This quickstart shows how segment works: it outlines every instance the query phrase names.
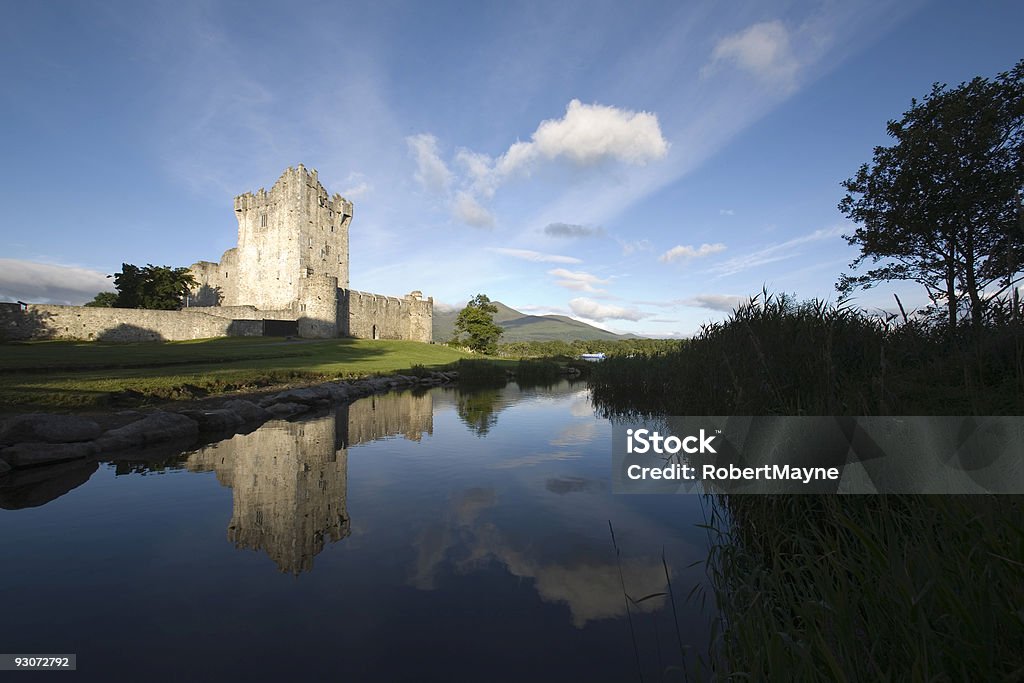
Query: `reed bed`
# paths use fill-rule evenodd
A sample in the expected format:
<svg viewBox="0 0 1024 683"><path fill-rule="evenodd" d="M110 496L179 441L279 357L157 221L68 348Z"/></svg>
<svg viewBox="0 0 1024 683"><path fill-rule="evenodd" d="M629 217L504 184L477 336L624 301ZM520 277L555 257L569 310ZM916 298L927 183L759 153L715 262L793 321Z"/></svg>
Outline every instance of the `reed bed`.
<svg viewBox="0 0 1024 683"><path fill-rule="evenodd" d="M696 680L952 681L957 680L1024 681L1024 503L1021 496L713 496L707 497L709 550L705 565L713 595L690 596L715 607L710 638L702 655L683 663ZM593 368L591 382L595 403L607 416L700 415L969 415L1020 414L1024 403L1022 313L997 304L985 326L948 331L909 317L873 316L846 306L796 301L763 292L722 323L709 325L676 351L640 358L610 358Z"/></svg>

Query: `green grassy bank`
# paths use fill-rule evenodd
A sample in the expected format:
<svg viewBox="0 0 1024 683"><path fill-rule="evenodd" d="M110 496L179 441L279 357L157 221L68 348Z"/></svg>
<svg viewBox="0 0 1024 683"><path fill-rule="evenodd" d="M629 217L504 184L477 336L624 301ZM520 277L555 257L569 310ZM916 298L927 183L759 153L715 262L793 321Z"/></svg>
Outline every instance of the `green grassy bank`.
<svg viewBox="0 0 1024 683"><path fill-rule="evenodd" d="M37 409L100 408L110 404L111 398L137 391L136 399L180 399L294 382L311 382L396 372L418 365L436 369L468 356L463 352L444 346L416 342L343 339L319 340L289 340L270 338L225 338L183 342L116 344L97 342L44 342L0 344L0 411L11 413Z"/></svg>

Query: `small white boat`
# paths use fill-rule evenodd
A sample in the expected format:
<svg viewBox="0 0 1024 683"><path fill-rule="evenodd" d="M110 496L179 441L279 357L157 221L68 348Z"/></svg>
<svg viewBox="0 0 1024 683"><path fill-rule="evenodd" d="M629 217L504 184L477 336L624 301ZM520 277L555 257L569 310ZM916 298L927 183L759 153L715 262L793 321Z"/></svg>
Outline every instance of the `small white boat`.
<svg viewBox="0 0 1024 683"><path fill-rule="evenodd" d="M606 354L601 352L597 353L592 353L582 354L579 358L586 361L595 362L602 361L606 359Z"/></svg>

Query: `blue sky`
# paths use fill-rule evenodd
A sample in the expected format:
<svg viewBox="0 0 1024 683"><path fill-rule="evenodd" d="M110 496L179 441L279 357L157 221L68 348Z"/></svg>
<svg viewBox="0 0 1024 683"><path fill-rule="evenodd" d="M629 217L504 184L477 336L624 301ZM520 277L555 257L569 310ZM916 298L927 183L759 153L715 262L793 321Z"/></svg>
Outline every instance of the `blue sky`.
<svg viewBox="0 0 1024 683"><path fill-rule="evenodd" d="M901 2L559 2L196 3L8 2L0 6L0 55L3 163L0 167L0 299L78 304L91 298L125 262L180 266L217 258L237 241L232 197L273 183L286 167L302 163L356 204L351 233L351 283L357 289L399 295L418 288L440 305L460 305L479 291L527 313L564 313L611 330L661 336L690 334L763 286L803 298L835 297L834 282L858 252L840 237L851 228L836 208L844 181L886 140L885 125L938 82L957 82L1010 69L1023 55L1024 2ZM896 284L858 296L863 306L891 308L893 291L912 305L926 302L914 285Z"/></svg>

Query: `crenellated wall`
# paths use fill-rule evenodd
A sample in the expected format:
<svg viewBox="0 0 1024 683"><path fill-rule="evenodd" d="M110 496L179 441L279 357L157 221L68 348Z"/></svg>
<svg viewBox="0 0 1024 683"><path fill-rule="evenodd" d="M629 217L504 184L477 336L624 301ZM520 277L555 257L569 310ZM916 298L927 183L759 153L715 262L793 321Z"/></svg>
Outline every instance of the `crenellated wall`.
<svg viewBox="0 0 1024 683"><path fill-rule="evenodd" d="M424 300L415 293L399 298L351 290L340 290L338 294L339 328L345 336L369 339L403 339L426 342L432 341L432 297Z"/></svg>

